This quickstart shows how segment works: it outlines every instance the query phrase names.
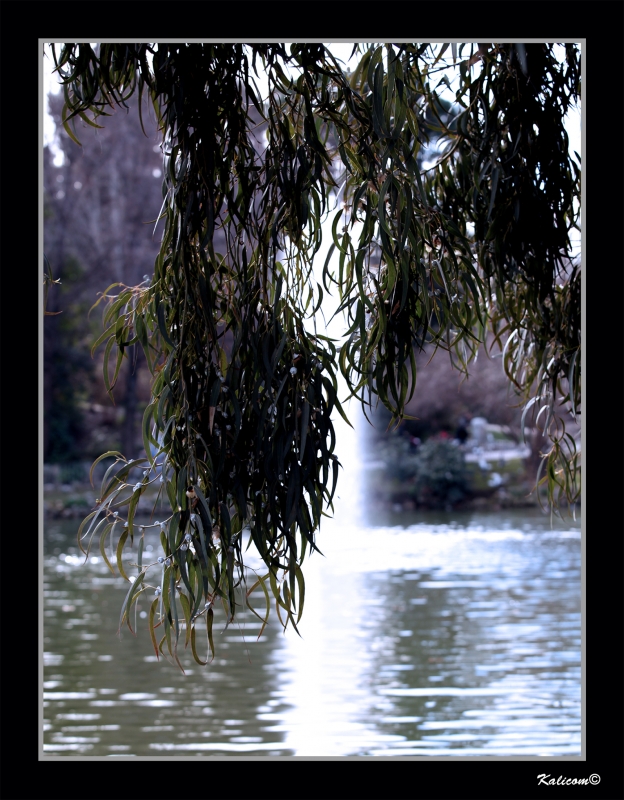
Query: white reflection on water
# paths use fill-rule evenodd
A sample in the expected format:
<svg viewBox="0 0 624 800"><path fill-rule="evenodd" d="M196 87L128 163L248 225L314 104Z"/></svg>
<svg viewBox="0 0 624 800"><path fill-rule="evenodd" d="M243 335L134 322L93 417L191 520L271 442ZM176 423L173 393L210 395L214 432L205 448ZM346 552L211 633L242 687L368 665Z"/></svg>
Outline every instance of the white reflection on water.
<svg viewBox="0 0 624 800"><path fill-rule="evenodd" d="M326 558L315 555L307 562L305 611L300 628L303 639L289 631L274 661L289 681L280 698L288 704L281 713L259 714L258 719L273 723L264 730L284 733L284 746L299 756L391 755L580 755L580 531L538 530L504 523L493 529L470 525L417 523L406 527L366 527L361 514L357 435L340 425L340 458L346 468L334 519L324 524L317 541Z"/></svg>
<svg viewBox="0 0 624 800"><path fill-rule="evenodd" d="M274 730L285 733L285 745L299 755L398 754L446 754L551 755L580 753L580 647L579 558L561 578L535 577L543 565L535 557L535 534L496 536L496 548L479 532L432 531L425 525L400 532L336 528L333 543L323 545L328 561L308 568L303 640L287 634L276 660L291 678L283 697L290 707L279 715L271 715ZM405 572L417 569L427 580L403 580ZM451 576L456 580L433 580L434 575ZM413 591L425 597L409 597Z"/></svg>

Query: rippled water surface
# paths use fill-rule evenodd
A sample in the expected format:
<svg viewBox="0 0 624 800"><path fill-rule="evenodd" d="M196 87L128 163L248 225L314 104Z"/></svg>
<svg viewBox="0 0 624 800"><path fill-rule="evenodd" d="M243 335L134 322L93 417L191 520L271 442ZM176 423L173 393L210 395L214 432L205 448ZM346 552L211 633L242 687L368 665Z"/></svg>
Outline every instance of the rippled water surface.
<svg viewBox="0 0 624 800"><path fill-rule="evenodd" d="M580 755L580 524L566 523L550 528L550 520L534 512L499 514L387 517L365 527L346 514L325 526L317 540L326 557L316 554L307 562L305 608L300 626L301 638L290 630L284 635L274 617L257 643L259 624L247 611L240 626L215 635L217 656L209 666L199 667L187 653L182 659L187 675L164 660L157 664L144 619L138 618L138 638L126 632L117 637L118 614L129 584L111 574L97 555L84 566L75 551L76 523L47 523L45 534L44 653L44 747L47 754L154 756L300 755L333 756L452 755L547 756Z"/></svg>

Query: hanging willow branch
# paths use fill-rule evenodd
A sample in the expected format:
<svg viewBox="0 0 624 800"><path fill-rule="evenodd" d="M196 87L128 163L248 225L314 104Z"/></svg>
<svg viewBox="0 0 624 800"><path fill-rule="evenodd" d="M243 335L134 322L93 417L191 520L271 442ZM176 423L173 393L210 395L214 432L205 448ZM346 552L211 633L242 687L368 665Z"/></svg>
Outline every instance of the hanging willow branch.
<svg viewBox="0 0 624 800"><path fill-rule="evenodd" d="M458 63L459 87L452 105L431 88L445 50L414 44L367 47L354 74L345 74L328 51L320 44L157 44L64 44L55 60L65 94L64 128L76 142L75 119L91 124L136 94L150 98L164 142L163 238L150 286L108 288L104 332L94 346L105 344L105 384L111 393L128 348L141 344L154 379L142 426L147 458L131 464L118 453L104 480L98 506L81 527L78 540L112 537L120 508L128 506L116 553L120 570L125 543L133 541L136 506L149 483L158 480L172 512L161 526L162 565L138 566L119 621L129 623L129 608L146 587L149 568L161 570L149 621L157 655L165 645L175 658L183 618L196 660L196 619L205 616L211 649L213 604L223 605L228 624L257 588L264 592L267 623L271 592L281 620L296 627L304 604L303 560L335 491L339 467L331 418L334 408L344 416L337 394L337 370L365 408L380 399L399 423L416 386L415 349L431 345L450 351L454 365L465 371L490 329L504 349L504 365L510 379L542 415L553 445L543 464L551 503L558 488L575 501L579 466L573 438L561 431L558 402L580 412L580 270L570 258L569 230L577 224L580 174L568 154L563 118L579 92L578 49L567 44L564 64L555 59L552 45L484 45ZM314 316L333 285L349 323L341 348L315 330ZM334 215L331 246L320 285L313 280L313 260L321 245L321 226L337 196L342 206ZM248 589L242 544L247 529L267 569ZM435 137L440 156L435 167L421 171L421 145ZM253 76L263 71L269 80L268 99L262 98ZM154 635L159 618L165 627L160 644ZM114 352L117 358L112 378L107 367ZM141 478L133 485L129 473L141 469Z"/></svg>

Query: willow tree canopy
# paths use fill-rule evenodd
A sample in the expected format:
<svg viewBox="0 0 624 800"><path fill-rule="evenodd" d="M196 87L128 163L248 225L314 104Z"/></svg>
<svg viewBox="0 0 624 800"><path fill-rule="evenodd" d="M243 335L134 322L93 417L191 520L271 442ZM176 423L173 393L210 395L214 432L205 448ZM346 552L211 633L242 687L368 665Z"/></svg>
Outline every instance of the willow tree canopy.
<svg viewBox="0 0 624 800"><path fill-rule="evenodd" d="M222 606L229 623L239 607L259 596L267 603L259 618L267 622L272 592L282 624L297 626L304 602L303 560L335 491L339 468L331 415L342 410L337 393L338 370L366 409L381 401L399 422L416 388L415 348L433 345L448 351L455 366L464 371L488 335L501 347L505 372L551 441L539 475L553 507L578 497L580 462L573 438L565 431L564 414L580 415L581 275L569 236L580 215L580 166L569 154L565 115L580 99L580 51L574 44L358 45L358 68L346 73L322 44L64 44L54 54L65 95L64 128L75 141L75 120L98 126L103 116L135 95L151 102L162 137L165 163L162 242L152 277L141 286L106 289L105 331L94 346L106 343L104 380L110 392L132 345L142 346L154 380L142 428L147 458L129 463L119 452L105 477L97 506L80 528L80 545L118 535L117 564L124 575L123 549L138 534L133 515L149 483L158 480L171 512L159 526L163 552L159 563L143 564L143 535L139 541L138 576L133 577L119 620L130 624L130 607L144 591L156 591L148 623L157 655L165 646L176 660L182 618L195 656L196 621L205 619L212 649L213 606ZM341 342L317 333L314 320L328 291L336 292L348 322ZM243 557L247 531L266 565L266 573L248 580ZM333 216L331 248L318 283L313 268L327 214ZM423 147L435 143L435 163L423 169ZM263 97L258 76L269 82ZM117 354L112 377L107 362Z"/></svg>

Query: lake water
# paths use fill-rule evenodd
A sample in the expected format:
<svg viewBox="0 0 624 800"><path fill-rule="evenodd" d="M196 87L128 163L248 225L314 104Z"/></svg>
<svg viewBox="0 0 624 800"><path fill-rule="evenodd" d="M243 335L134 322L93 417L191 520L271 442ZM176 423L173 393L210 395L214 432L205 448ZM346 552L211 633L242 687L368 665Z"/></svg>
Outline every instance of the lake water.
<svg viewBox="0 0 624 800"><path fill-rule="evenodd" d="M202 668L187 653L181 658L187 673L154 656L145 619L138 619L138 637L117 635L119 611L129 584L109 573L98 554L83 565L75 546L76 522L47 522L45 532L44 585L44 753L69 756L460 756L542 756L581 755L581 643L580 594L581 544L579 523L550 524L550 519L532 511L469 514L388 515L363 523L352 481L347 480L335 521L328 520L317 540L326 557L315 554L305 565L306 597L299 638L290 628L284 635L274 615L258 643L259 623L247 612L236 627L215 634L216 659Z"/></svg>

